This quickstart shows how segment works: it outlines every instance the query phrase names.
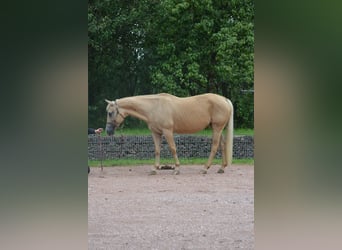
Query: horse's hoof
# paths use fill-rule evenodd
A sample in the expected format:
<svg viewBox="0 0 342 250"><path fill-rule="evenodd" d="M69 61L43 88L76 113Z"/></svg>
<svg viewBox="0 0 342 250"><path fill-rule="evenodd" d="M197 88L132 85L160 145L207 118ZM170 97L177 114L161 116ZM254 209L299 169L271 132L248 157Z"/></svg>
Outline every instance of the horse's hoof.
<svg viewBox="0 0 342 250"><path fill-rule="evenodd" d="M179 170L175 170L174 172L173 170L173 175L179 175L180 173L180 171Z"/></svg>
<svg viewBox="0 0 342 250"><path fill-rule="evenodd" d="M156 175L158 173L154 170L151 170L149 173L149 175Z"/></svg>
<svg viewBox="0 0 342 250"><path fill-rule="evenodd" d="M224 171L221 167L217 172L217 173L221 173L219 174L224 173Z"/></svg>
<svg viewBox="0 0 342 250"><path fill-rule="evenodd" d="M200 174L207 174L207 170L204 170L204 169L200 171Z"/></svg>

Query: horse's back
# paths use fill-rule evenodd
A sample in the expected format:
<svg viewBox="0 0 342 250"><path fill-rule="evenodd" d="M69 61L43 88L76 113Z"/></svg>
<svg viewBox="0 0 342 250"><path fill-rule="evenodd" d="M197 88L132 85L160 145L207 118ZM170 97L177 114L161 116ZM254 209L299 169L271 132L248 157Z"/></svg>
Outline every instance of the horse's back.
<svg viewBox="0 0 342 250"><path fill-rule="evenodd" d="M224 101L225 103L227 98L226 98L220 95L212 93L207 93L203 94L195 96L193 97L196 97L200 99L214 102L221 102Z"/></svg>
<svg viewBox="0 0 342 250"><path fill-rule="evenodd" d="M211 108L209 109L216 108L220 108L227 109L228 107L228 105L227 98L224 97L220 95L212 93L206 93L204 94L198 95L184 98L184 103L189 103L189 105L196 105L201 108Z"/></svg>
<svg viewBox="0 0 342 250"><path fill-rule="evenodd" d="M212 93L208 93L197 95L186 97L178 97L171 94L165 93L160 93L155 95L159 97L162 99L167 99L176 100L176 99L182 102L183 101L187 102L188 101L202 101L200 102L211 101L215 102L220 101L226 101L226 98L220 95Z"/></svg>
<svg viewBox="0 0 342 250"><path fill-rule="evenodd" d="M166 93L160 93L156 95L160 96L171 97L176 97L176 96Z"/></svg>
<svg viewBox="0 0 342 250"><path fill-rule="evenodd" d="M226 97L216 94L212 93L208 93L187 97L179 97L166 93L161 93L156 95L160 101L158 105L172 107L175 109L176 112L182 111L183 113L200 112L196 110L201 110L202 112L205 110L213 110L217 112L221 109L229 112L229 105Z"/></svg>
<svg viewBox="0 0 342 250"><path fill-rule="evenodd" d="M217 94L212 93L208 93L187 97L178 97L171 94L165 93L161 93L153 95L147 95L146 97L152 98L159 101L155 104L167 114L169 110L177 112L177 113L181 111L184 113L198 112L211 109L215 112L222 110L229 111L229 102L227 98Z"/></svg>

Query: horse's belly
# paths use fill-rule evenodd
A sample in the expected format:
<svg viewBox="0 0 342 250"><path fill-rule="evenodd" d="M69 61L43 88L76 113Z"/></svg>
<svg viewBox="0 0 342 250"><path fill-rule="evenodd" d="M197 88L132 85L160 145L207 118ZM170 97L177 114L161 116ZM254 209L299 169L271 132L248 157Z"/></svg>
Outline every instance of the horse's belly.
<svg viewBox="0 0 342 250"><path fill-rule="evenodd" d="M204 129L208 126L208 124L204 125L196 124L198 125L189 126L183 125L185 126L180 126L174 127L174 132L177 133L183 134L190 133L188 134L195 133Z"/></svg>

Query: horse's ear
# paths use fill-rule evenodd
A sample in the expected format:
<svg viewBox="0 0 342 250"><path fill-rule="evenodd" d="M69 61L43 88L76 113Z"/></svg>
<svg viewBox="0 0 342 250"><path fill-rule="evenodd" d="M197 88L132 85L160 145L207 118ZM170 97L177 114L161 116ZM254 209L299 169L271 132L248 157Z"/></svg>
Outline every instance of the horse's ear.
<svg viewBox="0 0 342 250"><path fill-rule="evenodd" d="M106 99L104 100L109 104L113 103L112 102Z"/></svg>

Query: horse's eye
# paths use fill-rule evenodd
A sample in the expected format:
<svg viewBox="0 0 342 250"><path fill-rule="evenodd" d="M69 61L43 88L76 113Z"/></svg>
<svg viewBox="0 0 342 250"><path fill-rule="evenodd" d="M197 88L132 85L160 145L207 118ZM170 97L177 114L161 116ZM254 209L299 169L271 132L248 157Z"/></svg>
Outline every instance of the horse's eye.
<svg viewBox="0 0 342 250"><path fill-rule="evenodd" d="M112 117L113 113L114 112L110 112L108 113L109 117Z"/></svg>

